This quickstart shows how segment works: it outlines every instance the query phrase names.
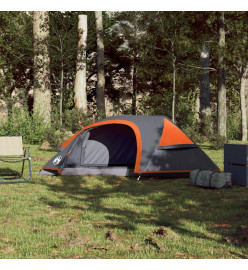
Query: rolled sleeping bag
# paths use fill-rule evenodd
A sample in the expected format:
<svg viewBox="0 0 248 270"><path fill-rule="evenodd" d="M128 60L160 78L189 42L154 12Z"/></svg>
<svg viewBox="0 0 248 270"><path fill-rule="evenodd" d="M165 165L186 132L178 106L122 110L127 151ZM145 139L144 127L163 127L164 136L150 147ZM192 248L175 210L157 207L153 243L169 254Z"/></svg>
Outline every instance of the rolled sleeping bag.
<svg viewBox="0 0 248 270"><path fill-rule="evenodd" d="M228 188L232 187L232 182L231 177L232 179L232 174L230 173L222 173L210 170L195 170L190 173L190 185L192 185L202 187L206 187L219 189L224 188Z"/></svg>

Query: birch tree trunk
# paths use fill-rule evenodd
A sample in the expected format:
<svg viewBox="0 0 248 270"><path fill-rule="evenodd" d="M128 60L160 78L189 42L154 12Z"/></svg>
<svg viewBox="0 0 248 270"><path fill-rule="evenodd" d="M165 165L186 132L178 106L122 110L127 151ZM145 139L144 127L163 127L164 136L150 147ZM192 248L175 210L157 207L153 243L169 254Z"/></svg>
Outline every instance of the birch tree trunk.
<svg viewBox="0 0 248 270"><path fill-rule="evenodd" d="M102 11L95 11L96 28L97 38L97 80L96 97L97 109L99 113L105 116L106 112L105 111L105 98L104 93L105 85L104 64L104 43L103 30Z"/></svg>
<svg viewBox="0 0 248 270"><path fill-rule="evenodd" d="M51 92L50 73L50 69L49 44L49 12L45 11L33 11L33 31L34 45L33 43L34 51L34 113L42 117L46 123L50 123L51 119Z"/></svg>
<svg viewBox="0 0 248 270"><path fill-rule="evenodd" d="M217 126L218 134L222 136L226 137L226 94L225 73L225 62L224 58L225 48L225 31L224 16L224 12L218 12L218 45L219 49L218 64L218 102L217 106L218 110L218 121Z"/></svg>
<svg viewBox="0 0 248 270"><path fill-rule="evenodd" d="M196 92L195 101L195 109L194 107L195 113L195 120L197 123L200 119L199 114L200 116L200 99L199 94L200 93Z"/></svg>
<svg viewBox="0 0 248 270"><path fill-rule="evenodd" d="M78 18L78 50L76 68L76 74L74 90L74 100L75 108L82 110L85 113L87 113L87 101L86 80L86 52L85 50L87 38L87 15L79 15Z"/></svg>
<svg viewBox="0 0 248 270"><path fill-rule="evenodd" d="M242 141L247 141L247 122L246 105L246 99L245 90L247 83L248 77L247 79L248 71L248 67L245 67L243 71L243 73L241 77L240 97L240 104L241 114L242 132Z"/></svg>
<svg viewBox="0 0 248 270"><path fill-rule="evenodd" d="M207 41L205 41L200 56L200 60L202 69L200 81L200 115L203 116L210 116L211 114L210 101L210 88L209 73L210 53L210 43Z"/></svg>

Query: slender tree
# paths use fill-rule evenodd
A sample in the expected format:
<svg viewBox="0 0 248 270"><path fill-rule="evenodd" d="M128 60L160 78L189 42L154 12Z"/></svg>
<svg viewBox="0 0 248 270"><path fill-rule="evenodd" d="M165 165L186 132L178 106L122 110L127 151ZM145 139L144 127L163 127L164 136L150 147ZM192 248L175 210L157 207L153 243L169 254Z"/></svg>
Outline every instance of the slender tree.
<svg viewBox="0 0 248 270"><path fill-rule="evenodd" d="M76 74L74 90L74 100L75 108L79 109L86 113L87 111L87 102L86 81L86 50L85 50L87 38L87 15L79 15L78 18L78 51L76 69Z"/></svg>
<svg viewBox="0 0 248 270"><path fill-rule="evenodd" d="M218 104L217 108L218 112L218 121L217 126L218 134L222 136L226 137L226 120L227 116L226 107L226 92L225 71L225 29L224 16L224 12L218 12L217 15L218 38L218 71L217 69L218 75Z"/></svg>
<svg viewBox="0 0 248 270"><path fill-rule="evenodd" d="M200 59L202 70L200 76L201 74L200 83L200 114L202 117L205 116L210 116L211 114L210 101L210 88L209 73L210 53L210 42L206 41L205 41L200 55Z"/></svg>
<svg viewBox="0 0 248 270"><path fill-rule="evenodd" d="M43 11L34 11L33 16L33 26L34 48L34 112L44 118L44 121L48 123L50 122L51 114L51 97L50 74L50 62L48 45L49 43L49 12Z"/></svg>
<svg viewBox="0 0 248 270"><path fill-rule="evenodd" d="M248 78L247 79L248 73L248 66L246 66L243 68L244 70L242 73L240 91L240 101L241 117L242 135L242 141L247 141L247 120L246 103L246 98L245 89L247 84Z"/></svg>
<svg viewBox="0 0 248 270"><path fill-rule="evenodd" d="M105 115L105 97L104 93L105 85L104 62L104 45L103 28L102 11L95 11L96 30L97 38L97 80L96 97L97 109L100 114Z"/></svg>

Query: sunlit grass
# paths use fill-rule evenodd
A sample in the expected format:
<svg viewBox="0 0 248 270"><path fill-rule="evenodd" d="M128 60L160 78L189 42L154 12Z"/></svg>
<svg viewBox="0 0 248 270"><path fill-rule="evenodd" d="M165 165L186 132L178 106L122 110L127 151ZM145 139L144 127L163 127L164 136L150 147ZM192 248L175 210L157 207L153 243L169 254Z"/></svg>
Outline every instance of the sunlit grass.
<svg viewBox="0 0 248 270"><path fill-rule="evenodd" d="M39 150L37 146L31 146L32 166L33 177L30 183L2 185L0 189L0 258L241 258L248 257L247 244L237 245L224 241L225 237L233 234L239 225L248 225L248 188L235 186L231 189L215 190L205 189L189 186L189 179L148 179L142 178L140 182L133 178L110 176L66 176L60 177L44 176L36 174L40 169L55 152L43 151ZM213 151L206 145L202 149L223 169L223 150ZM177 239L163 238L154 233L161 225L171 229L178 237ZM146 237L153 237L163 249L163 251L145 242ZM117 237L115 241L106 240L105 234L109 231L113 231ZM138 244L137 251L131 248L133 244Z"/></svg>

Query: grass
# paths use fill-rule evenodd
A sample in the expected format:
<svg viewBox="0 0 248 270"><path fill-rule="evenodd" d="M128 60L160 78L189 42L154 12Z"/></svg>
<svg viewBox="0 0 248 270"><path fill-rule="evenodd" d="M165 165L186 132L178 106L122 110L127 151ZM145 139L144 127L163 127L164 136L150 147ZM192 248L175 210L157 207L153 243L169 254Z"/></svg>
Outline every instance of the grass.
<svg viewBox="0 0 248 270"><path fill-rule="evenodd" d="M238 226L248 224L248 188L235 186L231 189L215 190L205 189L189 186L189 179L164 179L144 178L137 182L135 178L130 178L110 176L67 176L59 177L43 176L35 174L56 152L40 151L37 146L31 146L32 165L33 177L30 183L16 184L4 184L0 186L0 258L41 258L132 258L147 259L158 258L177 259L186 258L248 258L248 247L247 243L236 245L223 239L234 234ZM214 151L204 144L203 150L223 169L223 150ZM165 226L173 232L172 237L161 237L153 233L161 226ZM109 231L115 232L116 237L114 241L107 240L105 234ZM157 246L146 241L151 236Z"/></svg>

